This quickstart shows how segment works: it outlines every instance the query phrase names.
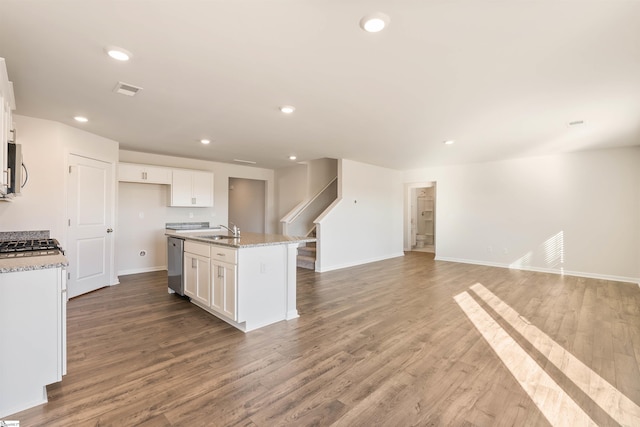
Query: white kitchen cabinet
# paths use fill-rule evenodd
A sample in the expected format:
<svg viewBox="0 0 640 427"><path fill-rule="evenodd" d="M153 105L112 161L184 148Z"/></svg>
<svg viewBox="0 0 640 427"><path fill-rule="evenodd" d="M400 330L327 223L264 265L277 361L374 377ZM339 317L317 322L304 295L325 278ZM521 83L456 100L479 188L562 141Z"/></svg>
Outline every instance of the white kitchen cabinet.
<svg viewBox="0 0 640 427"><path fill-rule="evenodd" d="M12 83L8 81L8 77L5 60L4 58L0 58L0 197L6 193L8 188L9 180L7 168L7 152L8 142L15 139L12 135L13 128L12 115L12 109L15 109L14 97Z"/></svg>
<svg viewBox="0 0 640 427"><path fill-rule="evenodd" d="M245 332L251 331L273 323L298 317L296 306L296 259L298 242L291 242L287 236L281 236L285 239L281 242L273 242L273 235L246 233L243 238L249 243L245 246L233 246L213 243L208 246L211 251L207 252L203 246L205 240L214 240L203 236L185 237L185 295L191 296L191 302L233 326ZM199 296L197 290L205 276L197 279L197 270L206 268L197 261L209 258L210 264L209 301ZM198 254L188 253L195 242Z"/></svg>
<svg viewBox="0 0 640 427"><path fill-rule="evenodd" d="M237 275L236 250L216 246L212 246L211 261L211 281L212 295L210 308L228 319L235 321L237 320Z"/></svg>
<svg viewBox="0 0 640 427"><path fill-rule="evenodd" d="M118 163L118 180L124 182L131 182L155 184L171 184L172 176L172 169L163 167L139 164L123 163Z"/></svg>
<svg viewBox="0 0 640 427"><path fill-rule="evenodd" d="M213 207L213 174L209 172L189 170L182 170L174 169L172 173L171 194L170 206L181 207Z"/></svg>
<svg viewBox="0 0 640 427"><path fill-rule="evenodd" d="M202 304L209 306L211 302L211 278L210 249L209 245L195 242L187 241L184 248L184 267L185 295Z"/></svg>
<svg viewBox="0 0 640 427"><path fill-rule="evenodd" d="M61 381L66 372L66 276L64 267L4 273L0 274L0 341L1 345L0 362L0 419L10 414L47 402L46 385Z"/></svg>

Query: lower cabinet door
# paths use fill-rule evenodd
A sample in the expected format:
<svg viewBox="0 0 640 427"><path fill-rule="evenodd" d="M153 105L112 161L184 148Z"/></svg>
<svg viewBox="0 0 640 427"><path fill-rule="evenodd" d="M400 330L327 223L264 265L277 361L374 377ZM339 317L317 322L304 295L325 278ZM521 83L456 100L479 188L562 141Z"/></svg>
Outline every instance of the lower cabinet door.
<svg viewBox="0 0 640 427"><path fill-rule="evenodd" d="M185 294L191 298L196 298L197 292L197 260L195 265L193 260L196 260L195 255L184 252L184 284L185 288L184 290Z"/></svg>
<svg viewBox="0 0 640 427"><path fill-rule="evenodd" d="M212 261L212 291L211 308L231 320L236 321L237 317L237 265L218 261Z"/></svg>
<svg viewBox="0 0 640 427"><path fill-rule="evenodd" d="M211 304L210 267L209 258L185 252L184 259L184 266L185 294L191 298L207 306Z"/></svg>

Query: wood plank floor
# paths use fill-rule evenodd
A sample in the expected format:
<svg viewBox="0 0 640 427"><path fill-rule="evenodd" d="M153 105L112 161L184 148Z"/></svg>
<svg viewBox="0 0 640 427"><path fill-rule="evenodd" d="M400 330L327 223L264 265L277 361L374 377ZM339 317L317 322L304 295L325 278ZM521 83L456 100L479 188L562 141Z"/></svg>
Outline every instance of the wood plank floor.
<svg viewBox="0 0 640 427"><path fill-rule="evenodd" d="M475 292L470 288L478 282L535 327L601 377L635 405L640 405L640 287L632 284L435 261L432 254L412 252L401 258L321 274L298 269L298 307L300 318L244 334L186 301L166 292L166 271L121 277L121 284L72 299L68 305L68 374L61 382L48 387L49 403L5 418L19 420L22 426L375 426L549 426L549 422L453 297L465 292L541 367L597 425L608 426L620 425L611 413L580 387L557 365Z"/></svg>

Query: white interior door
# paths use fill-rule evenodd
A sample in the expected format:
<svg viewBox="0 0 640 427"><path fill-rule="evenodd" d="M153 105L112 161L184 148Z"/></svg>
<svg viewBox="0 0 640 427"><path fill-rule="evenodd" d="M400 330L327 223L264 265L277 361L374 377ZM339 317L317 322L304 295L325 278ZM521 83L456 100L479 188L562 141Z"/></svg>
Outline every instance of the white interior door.
<svg viewBox="0 0 640 427"><path fill-rule="evenodd" d="M68 222L69 226L66 253L70 264L68 270L68 294L70 298L110 285L110 281L112 265L112 230L113 194L112 165L106 162L70 154L69 159L68 202Z"/></svg>

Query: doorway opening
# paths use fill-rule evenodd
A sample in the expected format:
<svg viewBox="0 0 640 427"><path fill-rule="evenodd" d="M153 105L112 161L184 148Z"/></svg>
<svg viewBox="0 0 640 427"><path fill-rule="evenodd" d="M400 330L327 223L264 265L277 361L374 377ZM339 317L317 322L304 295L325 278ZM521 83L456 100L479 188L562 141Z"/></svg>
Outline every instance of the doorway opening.
<svg viewBox="0 0 640 427"><path fill-rule="evenodd" d="M235 178L229 177L228 205L228 221L238 226L242 231L258 233L264 233L266 221L266 181L241 178Z"/></svg>
<svg viewBox="0 0 640 427"><path fill-rule="evenodd" d="M436 182L426 182L428 183L410 184L408 187L408 221L409 223L407 241L410 250L424 252L435 253L436 243Z"/></svg>

